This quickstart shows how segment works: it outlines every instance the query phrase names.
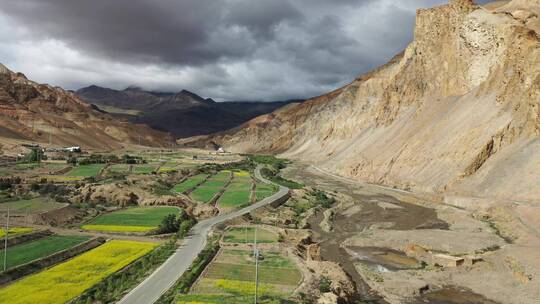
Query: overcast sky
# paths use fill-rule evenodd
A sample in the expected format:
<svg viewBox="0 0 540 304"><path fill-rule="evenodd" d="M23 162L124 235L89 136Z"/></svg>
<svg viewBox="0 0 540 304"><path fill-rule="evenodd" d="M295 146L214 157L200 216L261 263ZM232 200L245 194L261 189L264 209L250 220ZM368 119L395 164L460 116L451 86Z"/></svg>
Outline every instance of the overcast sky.
<svg viewBox="0 0 540 304"><path fill-rule="evenodd" d="M175 91L185 89L219 100L279 100L319 95L334 89L350 81L360 74L384 63L411 42L416 9L447 3L443 0L94 0L0 0L0 62L13 70L25 73L30 79L71 89L76 89L93 84L120 89L134 84L148 90Z"/></svg>

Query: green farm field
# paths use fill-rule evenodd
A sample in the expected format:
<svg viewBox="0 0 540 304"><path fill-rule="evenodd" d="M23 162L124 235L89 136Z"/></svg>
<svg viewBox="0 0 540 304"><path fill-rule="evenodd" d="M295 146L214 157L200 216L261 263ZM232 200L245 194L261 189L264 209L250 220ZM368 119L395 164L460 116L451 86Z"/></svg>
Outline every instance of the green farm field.
<svg viewBox="0 0 540 304"><path fill-rule="evenodd" d="M272 195L278 191L278 189L275 185L261 183L257 183L256 186L255 194L256 198L256 201L259 201L263 199Z"/></svg>
<svg viewBox="0 0 540 304"><path fill-rule="evenodd" d="M88 223L82 226L83 229L88 230L119 232L145 232L153 230L157 228L165 217L170 214L178 214L180 209L176 207L135 207L100 215Z"/></svg>
<svg viewBox="0 0 540 304"><path fill-rule="evenodd" d="M133 173L136 174L149 174L155 171L156 167L149 165L137 165L133 166Z"/></svg>
<svg viewBox="0 0 540 304"><path fill-rule="evenodd" d="M246 205L250 203L252 180L247 172L235 172L233 180L224 193L220 198L218 202L219 206L224 209L233 209L241 207Z"/></svg>
<svg viewBox="0 0 540 304"><path fill-rule="evenodd" d="M78 166L74 168L69 172L68 171L67 176L86 177L94 177L106 166L103 164L89 164L91 165L86 165Z"/></svg>
<svg viewBox="0 0 540 304"><path fill-rule="evenodd" d="M48 256L54 253L73 247L91 238L87 236L66 236L54 235L52 236L8 248L7 267L8 269L14 267ZM3 261L5 250L0 251L0 256Z"/></svg>
<svg viewBox="0 0 540 304"><path fill-rule="evenodd" d="M182 193L187 191L195 187L196 186L204 180L205 180L208 175L206 174L199 174L194 176L193 176L186 179L186 180L179 184L175 185L172 189L172 191L178 193Z"/></svg>
<svg viewBox="0 0 540 304"><path fill-rule="evenodd" d="M227 249L221 251L205 272L203 276L192 289L189 295L181 295L177 304L198 303L208 304L221 303L252 303L255 286L253 280L255 276L255 262L250 250L231 250ZM292 261L277 252L262 252L264 259L259 261L259 293L263 303L280 303L279 300L288 297L301 282L302 276Z"/></svg>
<svg viewBox="0 0 540 304"><path fill-rule="evenodd" d="M15 200L17 201L11 201L0 203L0 210L4 210L9 208L10 212L23 214L27 213L31 214L44 212L60 208L64 206L64 204L53 201L43 197L36 197L38 198Z"/></svg>
<svg viewBox="0 0 540 304"><path fill-rule="evenodd" d="M253 243L255 235L255 227L235 227L227 230L222 240L226 243ZM257 228L257 243L274 243L278 241L278 236L274 233L265 229Z"/></svg>
<svg viewBox="0 0 540 304"><path fill-rule="evenodd" d="M223 190L228 181L230 177L230 173L227 171L222 171L215 175L210 177L206 182L201 185L191 193L191 197L197 201L205 203L209 202L216 194Z"/></svg>

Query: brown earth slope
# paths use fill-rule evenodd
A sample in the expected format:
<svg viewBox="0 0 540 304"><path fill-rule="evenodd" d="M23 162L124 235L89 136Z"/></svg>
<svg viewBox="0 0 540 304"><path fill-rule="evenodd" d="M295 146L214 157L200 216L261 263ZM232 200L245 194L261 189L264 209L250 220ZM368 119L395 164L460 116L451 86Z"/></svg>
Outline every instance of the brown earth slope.
<svg viewBox="0 0 540 304"><path fill-rule="evenodd" d="M342 175L372 182L420 191L452 193L492 198L531 201L540 199L540 36L539 19L539 0L517 0L488 7L477 6L472 0L453 0L447 5L417 11L415 39L406 49L387 64L354 80L351 84L333 92L255 119L234 130L209 137L197 138L184 142L193 145L215 142L233 151L279 153L286 157L310 161L323 169Z"/></svg>
<svg viewBox="0 0 540 304"><path fill-rule="evenodd" d="M0 138L12 142L24 140L45 143L50 143L57 146L76 145L86 148L105 149L119 148L125 144L140 144L150 146L166 146L172 143L171 135L153 130L146 126L122 122L100 111L94 107L80 100L73 94L60 88L33 82L20 73L14 73L0 63Z"/></svg>

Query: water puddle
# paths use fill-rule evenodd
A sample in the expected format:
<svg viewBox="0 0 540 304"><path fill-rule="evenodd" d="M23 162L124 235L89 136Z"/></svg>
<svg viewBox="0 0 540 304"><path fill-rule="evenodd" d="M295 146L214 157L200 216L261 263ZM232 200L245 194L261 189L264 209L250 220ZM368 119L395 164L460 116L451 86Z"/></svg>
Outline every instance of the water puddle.
<svg viewBox="0 0 540 304"><path fill-rule="evenodd" d="M366 265L372 267L381 272L414 269L422 268L422 264L417 260L408 256L403 252L387 248L373 247L360 247L352 246L345 249L350 256L360 261Z"/></svg>
<svg viewBox="0 0 540 304"><path fill-rule="evenodd" d="M411 304L500 304L488 299L465 288L457 287L446 287L436 291L426 293L421 296L410 303Z"/></svg>

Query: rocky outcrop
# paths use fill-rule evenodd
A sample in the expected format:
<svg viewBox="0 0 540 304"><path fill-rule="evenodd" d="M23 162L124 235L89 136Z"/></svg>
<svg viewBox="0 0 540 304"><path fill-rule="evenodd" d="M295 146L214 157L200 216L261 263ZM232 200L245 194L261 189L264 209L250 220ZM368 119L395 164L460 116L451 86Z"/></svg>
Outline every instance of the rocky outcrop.
<svg viewBox="0 0 540 304"><path fill-rule="evenodd" d="M533 201L540 198L540 120L540 44L538 22L538 2L530 0L515 0L502 5L485 8L469 0L451 0L449 4L418 11L414 40L404 51L385 65L356 79L348 85L328 94L256 118L234 130L185 142L194 145L217 143L232 151L268 153L277 153L289 158L306 160L328 171L370 182L427 192L440 192L487 197L494 199Z"/></svg>
<svg viewBox="0 0 540 304"><path fill-rule="evenodd" d="M76 145L85 148L95 148L102 149L119 148L126 144L139 144L151 146L168 146L173 142L172 137L167 134L153 130L143 125L136 125L121 121L100 111L93 106L81 100L72 93L59 88L44 84L39 84L27 79L22 73L14 73L0 63L0 138L5 137L35 141L61 146L66 145Z"/></svg>

